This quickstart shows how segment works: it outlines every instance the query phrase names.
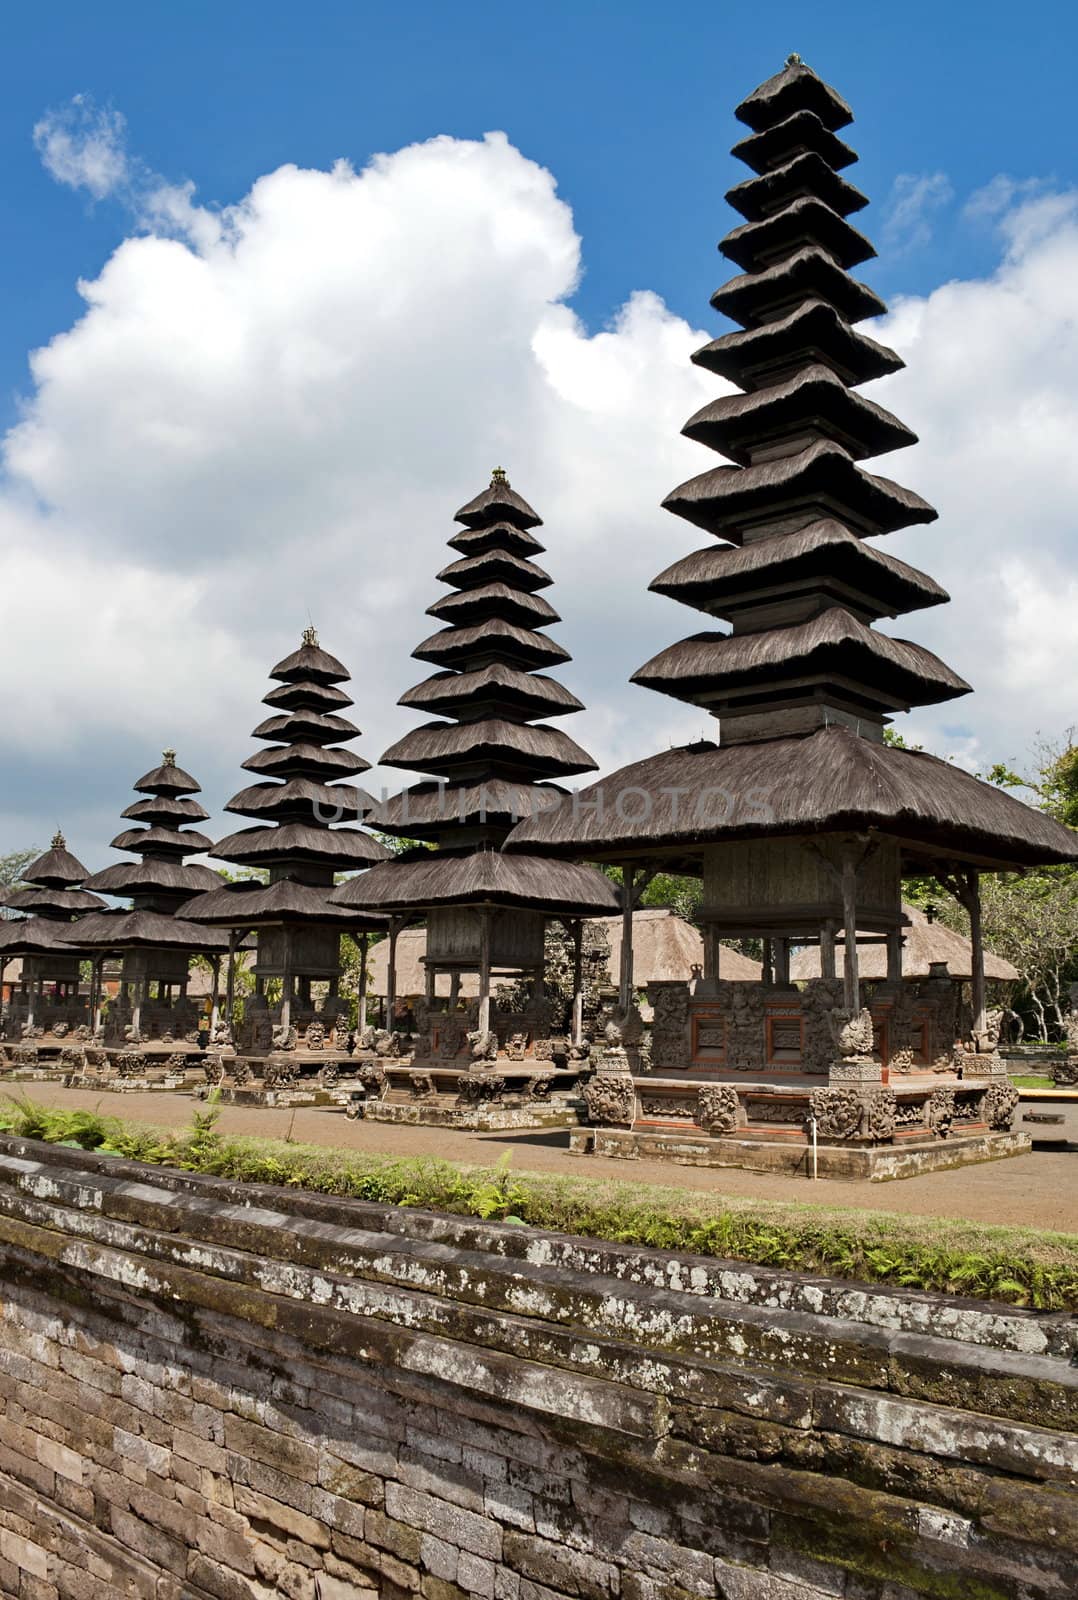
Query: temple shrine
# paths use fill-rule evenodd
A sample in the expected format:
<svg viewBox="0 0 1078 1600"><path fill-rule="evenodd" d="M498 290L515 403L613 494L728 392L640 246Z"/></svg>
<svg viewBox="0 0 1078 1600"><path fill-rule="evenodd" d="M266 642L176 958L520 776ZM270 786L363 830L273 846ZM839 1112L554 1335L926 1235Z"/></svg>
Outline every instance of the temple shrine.
<svg viewBox="0 0 1078 1600"><path fill-rule="evenodd" d="M86 880L85 889L131 900L129 907L89 913L78 925L79 946L92 953L91 999L95 1044L104 1043L104 1059L89 1063L124 1079L148 1079L169 1088L202 1062L202 1054L216 1024L217 979L223 943L221 937L176 915L180 906L196 890L219 881L211 869L184 858L206 851L211 841L192 825L207 819L207 813L194 797L201 789L195 778L177 766L175 750L164 750L161 765L140 777L133 787L140 797L123 811L122 818L132 824L113 839L110 846L140 858L109 866ZM212 964L214 997L208 1016L186 995L191 957L202 956ZM122 958L118 995L105 1005L102 982L102 967L109 956Z"/></svg>
<svg viewBox="0 0 1078 1600"><path fill-rule="evenodd" d="M455 514L462 527L448 542L457 557L437 575L450 589L427 613L444 625L412 652L437 670L402 697L400 704L435 715L385 751L382 763L434 776L392 798L372 815L373 826L419 844L344 885L333 897L340 905L391 916L387 1014L392 1018L395 1000L395 940L408 922L425 921L425 996L415 1004L417 1036L410 1058L384 1061L384 1079L365 1114L382 1119L449 1122L459 1126L526 1126L577 1121L581 1075L587 1070L589 1046L583 1035L582 921L617 909L616 886L594 868L545 859L541 851L505 856L499 848L516 822L562 795L549 781L595 770L591 757L565 733L542 720L578 712L582 703L543 669L568 661L567 652L542 631L560 618L541 593L552 581L535 559L544 550L534 533L541 519L496 468L489 487ZM555 918L567 925L573 942L573 994L564 1010L544 984L547 924ZM505 978L526 979L526 994L513 1008L498 1005L494 985ZM474 996L461 994L461 978L475 975ZM448 975L448 993L438 994L438 975Z"/></svg>
<svg viewBox="0 0 1078 1600"><path fill-rule="evenodd" d="M11 958L22 958L19 979L0 1019L0 1032L8 1061L16 1067L32 1068L45 1061L72 1061L92 1038L92 1023L89 986L81 982L80 965L90 954L80 948L73 924L87 913L103 909L105 902L82 887L90 873L67 849L64 837L58 830L48 851L30 864L24 873L27 886L7 893L2 902L5 908L22 914L16 919L0 921L0 985Z"/></svg>
<svg viewBox="0 0 1078 1600"><path fill-rule="evenodd" d="M735 109L750 131L733 150L753 173L726 195L741 218L719 247L740 272L714 294L711 305L739 325L696 352L694 362L740 390L703 406L682 431L727 461L673 490L664 506L712 537L708 545L672 563L650 586L721 623L660 651L632 681L712 714L717 736L634 764L582 792L581 803L522 820L504 849L621 864L626 910L654 870L694 873L703 879L704 970L698 981L655 984L650 1071L636 1075L611 1055L586 1091L593 1126L576 1143L612 1155L666 1154L682 1161L802 1169L811 1156L822 1173L887 1177L1025 1149L1012 1127L1017 1096L998 1057L986 1005L979 874L1078 859L1078 837L1049 818L943 760L884 741L893 714L967 694L969 684L924 647L878 631L874 623L948 600L939 584L869 541L937 515L920 496L860 464L914 442L913 433L857 387L901 368L900 358L857 327L886 307L850 270L875 255L869 240L847 220L868 202L842 174L857 158L838 133L853 119L845 100L796 57ZM960 1030L953 982L903 983L902 878L932 874L970 913L972 952L972 1019ZM765 981L749 985L724 977L721 939L761 940ZM885 974L865 1008L859 974L858 932L886 948ZM791 950L815 947L821 976L798 986L791 981ZM632 1028L632 996L623 956L623 1025Z"/></svg>
<svg viewBox="0 0 1078 1600"><path fill-rule="evenodd" d="M224 809L256 823L220 840L209 852L249 875L225 884L213 873L213 887L183 905L182 914L196 924L228 930L227 1019L235 1014L234 976L236 951L245 934L255 935L254 992L245 999L242 1017L210 1071L228 1094L246 1098L283 1090L305 1076L332 1090L351 1054L350 1004L340 991L342 933L357 935L365 963L368 934L385 929L385 917L346 910L330 900L336 873L366 868L385 859L388 850L363 829L335 824L355 822L372 808L371 798L348 781L371 764L344 746L361 732L344 713L353 703L341 686L350 676L340 661L320 646L314 627L305 629L300 647L272 668L272 687L263 700L271 712L252 732L264 745L242 765L261 780L235 794Z"/></svg>

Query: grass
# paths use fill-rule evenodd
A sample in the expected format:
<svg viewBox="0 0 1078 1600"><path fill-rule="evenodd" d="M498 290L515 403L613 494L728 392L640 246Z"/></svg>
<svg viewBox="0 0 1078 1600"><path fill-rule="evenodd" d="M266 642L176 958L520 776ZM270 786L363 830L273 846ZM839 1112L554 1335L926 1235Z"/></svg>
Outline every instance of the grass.
<svg viewBox="0 0 1078 1600"><path fill-rule="evenodd" d="M1036 1075L1025 1075L1021 1076L1011 1075L1010 1082L1015 1086L1020 1088L1041 1089L1055 1087L1054 1081L1050 1076Z"/></svg>
<svg viewBox="0 0 1078 1600"><path fill-rule="evenodd" d="M212 1103L180 1131L163 1131L90 1112L47 1108L25 1097L13 1097L0 1110L0 1131L196 1172L405 1207L421 1207L460 1216L502 1220L575 1235L918 1289L965 1295L1044 1310L1078 1311L1078 1235L939 1219L706 1194L631 1182L512 1172L508 1154L494 1167L472 1167L436 1159L401 1159L253 1137L224 1137L216 1126L218 1108Z"/></svg>

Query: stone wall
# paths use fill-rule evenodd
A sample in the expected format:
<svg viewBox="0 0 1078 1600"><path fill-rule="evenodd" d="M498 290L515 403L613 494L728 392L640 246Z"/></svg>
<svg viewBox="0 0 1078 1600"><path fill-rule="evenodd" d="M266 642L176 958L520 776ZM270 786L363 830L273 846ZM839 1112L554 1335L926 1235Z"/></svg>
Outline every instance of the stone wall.
<svg viewBox="0 0 1078 1600"><path fill-rule="evenodd" d="M0 1143L0 1592L26 1600L204 1600L347 1600L362 1597L507 1600L824 1600L911 1600L1060 1600L1078 1590L1076 1331L1074 1320L532 1232L206 1179L4 1139Z"/></svg>

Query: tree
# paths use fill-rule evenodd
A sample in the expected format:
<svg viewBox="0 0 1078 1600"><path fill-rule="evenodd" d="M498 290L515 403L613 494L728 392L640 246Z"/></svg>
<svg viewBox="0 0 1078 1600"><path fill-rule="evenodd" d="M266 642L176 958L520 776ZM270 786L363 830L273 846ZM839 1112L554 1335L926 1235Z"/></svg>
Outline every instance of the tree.
<svg viewBox="0 0 1078 1600"><path fill-rule="evenodd" d="M8 892L25 886L23 878L26 867L42 852L36 847L29 847L0 857L0 898ZM0 906L0 917L5 917L11 914Z"/></svg>

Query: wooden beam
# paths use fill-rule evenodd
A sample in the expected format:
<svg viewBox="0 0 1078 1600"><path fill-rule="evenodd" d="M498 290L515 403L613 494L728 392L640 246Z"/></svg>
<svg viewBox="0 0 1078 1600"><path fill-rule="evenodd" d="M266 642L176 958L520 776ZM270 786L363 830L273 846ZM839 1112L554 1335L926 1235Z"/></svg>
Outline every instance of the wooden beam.
<svg viewBox="0 0 1078 1600"><path fill-rule="evenodd" d="M579 918L573 920L571 929L573 944L573 992L571 1018L571 1042L575 1045L580 1045L583 1037L583 983L582 958L583 921Z"/></svg>
<svg viewBox="0 0 1078 1600"><path fill-rule="evenodd" d="M364 932L359 935L358 942L360 954L359 987L357 1010L357 1028L361 1032L367 1027L367 997L368 973L369 934Z"/></svg>
<svg viewBox="0 0 1078 1600"><path fill-rule="evenodd" d="M479 989L478 1020L478 1031L482 1034L490 1031L491 987L491 937L490 914L489 910L483 910L480 914Z"/></svg>
<svg viewBox="0 0 1078 1600"><path fill-rule="evenodd" d="M836 925L832 920L828 920L822 925L820 933L820 945L821 977L825 978L834 979L836 975Z"/></svg>

